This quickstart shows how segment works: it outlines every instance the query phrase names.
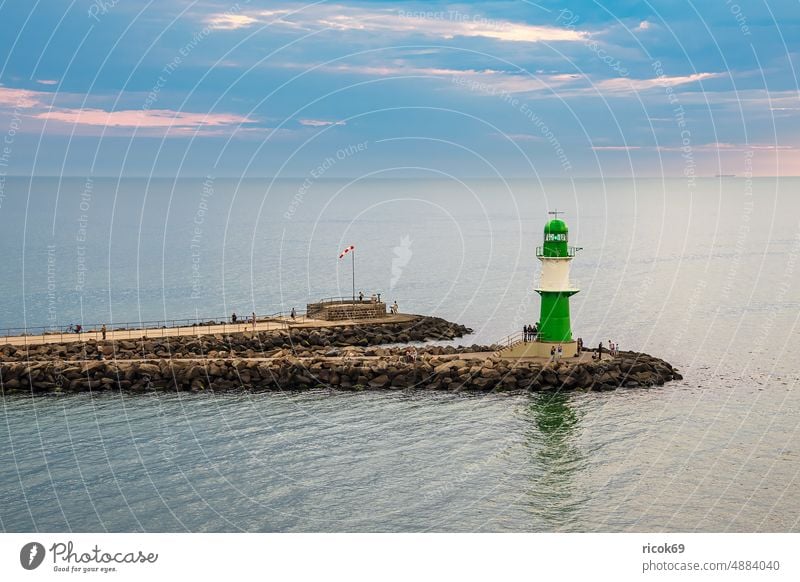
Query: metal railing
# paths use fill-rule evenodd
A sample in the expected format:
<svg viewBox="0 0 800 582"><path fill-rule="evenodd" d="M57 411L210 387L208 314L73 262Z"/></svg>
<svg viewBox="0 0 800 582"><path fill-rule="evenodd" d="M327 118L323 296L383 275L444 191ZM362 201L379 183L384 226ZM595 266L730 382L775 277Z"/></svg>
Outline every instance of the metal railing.
<svg viewBox="0 0 800 582"><path fill-rule="evenodd" d="M582 250L582 247L567 247L567 255L551 255L549 254L545 255L544 251L544 247L540 246L536 248L536 256L543 258L574 258L574 257L578 251Z"/></svg>
<svg viewBox="0 0 800 582"><path fill-rule="evenodd" d="M502 349L509 348L525 341L535 341L538 339L538 333L529 333L527 340L525 338L525 333L521 331L518 331L494 343Z"/></svg>
<svg viewBox="0 0 800 582"><path fill-rule="evenodd" d="M335 296L333 297L327 297L308 304L310 305L344 304L355 302L352 296ZM360 303L367 304L372 303L372 297L365 295L363 299L359 299L359 295L356 295L355 300L356 303ZM380 294L375 294L376 298L380 301Z"/></svg>
<svg viewBox="0 0 800 582"><path fill-rule="evenodd" d="M65 326L34 326L12 327L0 329L0 344L9 344L15 339L27 344L29 339L40 338L45 342L82 341L92 339L103 340L103 325L106 325L106 335L116 340L147 338L187 335L200 335L214 333L244 332L253 327L252 314L233 320L229 318L206 317L184 318L116 323L106 324L102 323L72 324ZM287 327L295 323L304 323L308 320L305 311L295 310L295 318L291 319L291 310L277 312L267 315L256 315L256 324L269 322L278 323ZM81 331L76 331L78 324Z"/></svg>
<svg viewBox="0 0 800 582"><path fill-rule="evenodd" d="M568 291L573 290L580 290L580 282L573 279L571 277L567 284L569 286L564 290ZM539 273L534 280L535 289L542 289L542 280L541 273Z"/></svg>

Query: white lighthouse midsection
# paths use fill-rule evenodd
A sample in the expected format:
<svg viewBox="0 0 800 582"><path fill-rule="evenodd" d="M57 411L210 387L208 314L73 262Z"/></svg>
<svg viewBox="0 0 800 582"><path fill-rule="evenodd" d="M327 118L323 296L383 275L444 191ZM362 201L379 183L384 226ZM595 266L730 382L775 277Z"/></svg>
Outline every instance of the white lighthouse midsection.
<svg viewBox="0 0 800 582"><path fill-rule="evenodd" d="M540 283L538 288L544 291L561 291L571 289L570 280L570 259L564 259L542 258L542 267Z"/></svg>

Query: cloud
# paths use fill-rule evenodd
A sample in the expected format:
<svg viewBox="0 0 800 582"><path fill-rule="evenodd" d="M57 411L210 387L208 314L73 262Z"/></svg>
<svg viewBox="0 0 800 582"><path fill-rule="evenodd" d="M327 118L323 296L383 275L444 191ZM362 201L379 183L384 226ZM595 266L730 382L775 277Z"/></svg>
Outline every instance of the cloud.
<svg viewBox="0 0 800 582"><path fill-rule="evenodd" d="M527 93L540 92L562 98L600 94L630 94L657 88L674 87L710 79L723 77L724 73L699 73L683 76L636 79L620 77L595 81L585 75L568 73L549 74L506 71L494 69L458 69L443 67L419 67L401 60L395 60L389 63L369 64L351 64L343 63L322 66L315 70L327 73L344 73L371 76L397 77L406 76L437 77L447 78L457 85L465 87L476 94L497 95L504 93ZM313 65L302 63L283 63L283 67L299 69L311 69Z"/></svg>
<svg viewBox="0 0 800 582"><path fill-rule="evenodd" d="M609 145L607 146L592 146L592 150L599 151L622 151L639 150L643 148L641 146L619 145Z"/></svg>
<svg viewBox="0 0 800 582"><path fill-rule="evenodd" d="M39 84L50 86L58 84L58 80L46 79L35 80Z"/></svg>
<svg viewBox="0 0 800 582"><path fill-rule="evenodd" d="M253 127L254 121L245 116L231 113L202 113L161 109L153 110L137 109L110 111L99 108L77 108L53 106L54 93L11 88L0 86L0 113L9 114L12 110L25 115L32 120L38 120L49 123L62 124L86 128L159 130L160 134L196 131L200 133L210 133L214 129L231 129L243 125L242 130L255 130L264 131L263 127ZM62 94L70 99L81 98L81 96ZM26 127L33 131L33 126L26 123Z"/></svg>
<svg viewBox="0 0 800 582"><path fill-rule="evenodd" d="M27 109L39 106L46 106L47 101L51 98L51 94L44 92L34 91L23 89L17 89L0 86L0 106L6 107L23 108Z"/></svg>
<svg viewBox="0 0 800 582"><path fill-rule="evenodd" d="M156 134L173 133L179 134L196 133L210 135L217 135L217 131L224 128L228 132L240 125L253 123L248 117L227 113L198 113L168 110L130 110L108 111L91 109L55 109L34 114L31 117L49 122L57 122L85 128L156 130ZM154 134L151 130L148 134Z"/></svg>
<svg viewBox="0 0 800 582"><path fill-rule="evenodd" d="M652 25L649 21L645 20L642 20L635 30L640 31L645 31L650 29Z"/></svg>
<svg viewBox="0 0 800 582"><path fill-rule="evenodd" d="M791 145L763 144L741 144L726 142L710 142L712 143L699 144L691 146L692 151L699 152L742 152L754 150L763 150L767 151L784 150L791 150L796 149ZM592 149L596 151L618 151L641 150L648 150L662 152L686 152L685 146L660 145L652 146L620 145L608 145L606 146L593 146Z"/></svg>
<svg viewBox="0 0 800 582"><path fill-rule="evenodd" d="M607 92L619 92L623 93L640 92L656 88L673 87L711 79L723 77L724 73L709 73L696 73L684 76L678 76L668 77L664 76L644 79L621 78L611 78L596 83L596 86L599 90Z"/></svg>
<svg viewBox="0 0 800 582"><path fill-rule="evenodd" d="M346 125L345 121L331 121L312 119L301 119L297 121L303 126L318 127L322 127L336 125Z"/></svg>
<svg viewBox="0 0 800 582"><path fill-rule="evenodd" d="M505 138L509 138L514 141L544 141L543 137L537 135L521 133L509 133L503 134L499 133L495 135Z"/></svg>
<svg viewBox="0 0 800 582"><path fill-rule="evenodd" d="M234 30L248 27L258 22L258 19L242 14L237 14L223 13L213 15L207 18L206 22L211 29L216 30Z"/></svg>
<svg viewBox="0 0 800 582"><path fill-rule="evenodd" d="M315 5L312 9L293 11L285 10L257 11L234 15L223 13L211 15L206 20L210 25L231 30L255 25L259 23L307 29L326 28L341 32L373 33L382 35L391 34L405 36L419 34L438 38L451 39L457 37L477 37L509 42L534 42L577 41L587 37L589 33L564 27L533 25L525 23L485 18L478 14L461 12L453 10L429 11L409 11L390 9L366 9L358 7L339 5Z"/></svg>
<svg viewBox="0 0 800 582"><path fill-rule="evenodd" d="M511 72L493 69L457 69L442 67L420 67L401 61L395 61L388 64L345 64L325 65L315 70L325 73L338 74L344 73L357 75L391 77L417 76L448 79L453 83L464 87L478 94L498 95L502 93L522 93L538 91L546 91L550 92L554 89L579 80L581 76L569 74L544 75L540 74L533 75L525 72ZM282 67L298 69L310 69L313 65L301 63L283 63Z"/></svg>

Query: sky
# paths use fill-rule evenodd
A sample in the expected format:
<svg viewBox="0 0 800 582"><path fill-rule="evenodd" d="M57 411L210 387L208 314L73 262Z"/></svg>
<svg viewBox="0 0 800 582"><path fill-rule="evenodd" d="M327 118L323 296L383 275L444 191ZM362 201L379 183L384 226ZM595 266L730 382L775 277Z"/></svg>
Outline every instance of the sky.
<svg viewBox="0 0 800 582"><path fill-rule="evenodd" d="M434 177L698 177L725 174L764 176L800 175L800 2L796 0L701 0L532 2L521 0L478 2L282 2L191 0L7 0L0 5L0 171L8 175L307 177L419 176Z"/></svg>

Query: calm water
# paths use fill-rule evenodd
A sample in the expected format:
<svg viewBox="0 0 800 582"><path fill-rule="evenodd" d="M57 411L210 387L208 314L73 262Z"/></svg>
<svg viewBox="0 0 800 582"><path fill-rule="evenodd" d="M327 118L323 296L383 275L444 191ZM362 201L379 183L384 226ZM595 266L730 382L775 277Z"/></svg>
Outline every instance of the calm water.
<svg viewBox="0 0 800 582"><path fill-rule="evenodd" d="M588 344L611 338L626 347L662 356L680 368L686 380L655 389L596 395L479 397L421 394L312 394L5 397L0 424L0 529L56 531L428 531L800 531L800 360L794 351L800 307L800 180L699 180L692 189L684 180L526 181L385 180L368 181L318 181L303 190L299 181L42 179L9 179L0 211L0 242L4 251L0 284L0 327L135 321L288 310L317 297L350 294L351 266L335 258L342 247L355 243L357 287L397 301L403 310L436 314L472 326L477 332L462 342L492 342L535 320L539 302L530 290L536 267L534 252L548 206L566 210L573 244L584 248L572 266L582 292L573 298L573 326Z"/></svg>

